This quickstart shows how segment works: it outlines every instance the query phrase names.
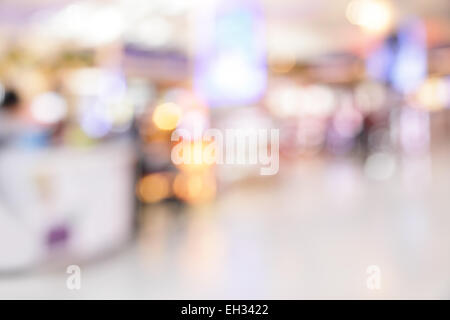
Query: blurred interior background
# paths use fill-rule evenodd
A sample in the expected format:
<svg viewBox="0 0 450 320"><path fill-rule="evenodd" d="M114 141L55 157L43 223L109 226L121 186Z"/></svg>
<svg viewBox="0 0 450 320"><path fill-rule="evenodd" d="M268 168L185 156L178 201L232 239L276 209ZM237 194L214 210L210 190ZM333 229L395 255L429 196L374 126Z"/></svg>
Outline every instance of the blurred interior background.
<svg viewBox="0 0 450 320"><path fill-rule="evenodd" d="M450 6L449 0L276 0L87 0L0 0L0 298L204 298L266 299L317 298L450 298L450 221L448 199L450 180ZM177 128L203 131L209 128L275 128L280 130L280 168L275 176L261 176L257 167L246 165L175 165L171 160L171 133ZM66 266L76 264L82 268L82 290L67 290ZM374 291L367 286L368 266L379 266L382 286ZM202 148L202 142L192 142L192 148Z"/></svg>

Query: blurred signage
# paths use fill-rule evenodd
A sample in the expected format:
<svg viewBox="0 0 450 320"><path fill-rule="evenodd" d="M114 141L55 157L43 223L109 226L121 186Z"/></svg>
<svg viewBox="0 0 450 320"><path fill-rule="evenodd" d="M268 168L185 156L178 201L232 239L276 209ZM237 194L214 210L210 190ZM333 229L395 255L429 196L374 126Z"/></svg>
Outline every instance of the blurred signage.
<svg viewBox="0 0 450 320"><path fill-rule="evenodd" d="M123 64L127 74L129 75L145 77L157 81L183 81L187 79L189 75L189 67L188 58L183 53L175 51L151 50L132 45L125 45L124 52Z"/></svg>
<svg viewBox="0 0 450 320"><path fill-rule="evenodd" d="M390 84L401 93L409 93L417 89L427 74L427 64L426 41L425 27L420 20L413 20L403 25L397 32L386 39L381 47L376 50L369 58L367 64L367 68L369 75L376 79L382 80Z"/></svg>
<svg viewBox="0 0 450 320"><path fill-rule="evenodd" d="M196 22L195 35L196 39L195 50L195 88L211 106L226 106L253 103L260 98L266 87L266 76L267 78L264 26L264 21L261 9L258 3L254 1L229 1L220 4L207 12L203 12Z"/></svg>

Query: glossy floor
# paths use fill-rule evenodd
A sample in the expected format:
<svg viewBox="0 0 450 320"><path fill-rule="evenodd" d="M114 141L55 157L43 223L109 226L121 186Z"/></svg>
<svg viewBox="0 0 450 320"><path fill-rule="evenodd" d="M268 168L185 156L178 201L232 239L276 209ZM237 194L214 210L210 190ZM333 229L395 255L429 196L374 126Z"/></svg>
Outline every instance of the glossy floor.
<svg viewBox="0 0 450 320"><path fill-rule="evenodd" d="M259 178L224 188L216 202L202 207L182 208L169 204L153 206L141 214L142 227L135 241L117 253L98 261L82 265L81 289L71 291L66 288L67 273L62 269L4 276L0 277L0 298L135 298L140 299L217 298L252 299L309 298L450 298L450 155L442 152L431 157L397 158L387 166L382 161L374 168L357 159L304 160L293 163L282 163L280 173L274 178Z"/></svg>

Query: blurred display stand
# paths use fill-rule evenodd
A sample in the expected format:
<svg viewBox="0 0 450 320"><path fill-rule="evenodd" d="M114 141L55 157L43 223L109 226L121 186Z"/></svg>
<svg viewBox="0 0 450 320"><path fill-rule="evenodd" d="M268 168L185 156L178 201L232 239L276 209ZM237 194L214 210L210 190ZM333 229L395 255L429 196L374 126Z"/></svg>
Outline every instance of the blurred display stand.
<svg viewBox="0 0 450 320"><path fill-rule="evenodd" d="M71 262L80 261L97 257L124 244L130 237L133 229L135 200L132 193L135 177L135 159L134 144L129 140L123 139L118 141L105 143L92 148L80 149L65 147L34 150L11 148L0 150L0 232L2 240L0 244L0 272L24 269L41 264L70 260Z"/></svg>

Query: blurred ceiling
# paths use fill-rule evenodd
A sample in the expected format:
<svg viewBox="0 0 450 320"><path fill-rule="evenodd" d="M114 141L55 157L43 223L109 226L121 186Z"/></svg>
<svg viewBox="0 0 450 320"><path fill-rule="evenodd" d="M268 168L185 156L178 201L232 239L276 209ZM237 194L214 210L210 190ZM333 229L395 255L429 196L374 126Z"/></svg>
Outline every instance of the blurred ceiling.
<svg viewBox="0 0 450 320"><path fill-rule="evenodd" d="M351 0L260 0L263 5L267 21L267 31L268 47L270 51L274 51L279 55L294 55L303 60L318 54L353 50L363 46L374 37L365 33L359 28L349 23L346 18L346 8ZM424 19L439 31L433 41L440 43L450 43L450 0L392 0L391 3L395 9L397 21L402 21L408 17L419 16ZM5 34L13 34L23 31L30 23L38 12L57 10L77 1L73 0L1 0L0 5L0 29ZM185 14L188 10L212 1L204 0L154 0L150 1L134 0L99 0L90 2L104 7L116 3L124 4L139 11L143 8L149 18L153 16L164 16L170 24L179 25L173 34L178 34L177 41L183 42L184 24L179 21L185 19Z"/></svg>

